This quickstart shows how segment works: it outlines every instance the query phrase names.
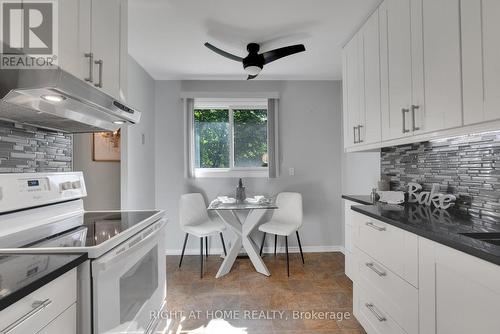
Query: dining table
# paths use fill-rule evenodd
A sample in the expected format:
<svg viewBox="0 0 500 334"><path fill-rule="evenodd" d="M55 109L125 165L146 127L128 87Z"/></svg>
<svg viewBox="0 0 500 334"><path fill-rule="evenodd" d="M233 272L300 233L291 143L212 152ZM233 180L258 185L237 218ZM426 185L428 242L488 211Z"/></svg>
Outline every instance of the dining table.
<svg viewBox="0 0 500 334"><path fill-rule="evenodd" d="M271 276L269 271L259 254L259 247L252 239L250 235L267 211L278 209L275 203L265 201L263 202L250 202L246 200L241 202L227 203L216 200L212 201L207 209L210 211L214 211L236 236L236 237L229 251L225 257L216 275L217 279L229 273L238 255L243 247L247 254L256 271L267 276Z"/></svg>

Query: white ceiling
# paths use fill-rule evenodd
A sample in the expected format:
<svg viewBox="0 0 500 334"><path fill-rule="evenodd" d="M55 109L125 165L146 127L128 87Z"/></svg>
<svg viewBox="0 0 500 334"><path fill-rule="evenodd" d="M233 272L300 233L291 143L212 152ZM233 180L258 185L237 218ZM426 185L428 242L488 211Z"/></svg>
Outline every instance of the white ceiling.
<svg viewBox="0 0 500 334"><path fill-rule="evenodd" d="M288 45L301 43L305 44L307 51L278 60L266 66L258 78L262 80L336 80L341 78L341 48L381 0L182 0L129 0L129 52L156 80L173 80L180 79L205 80L246 79L245 74L241 64L218 55L204 47L204 42L209 42L220 48L242 57L246 56L246 43L257 42L261 44L261 52Z"/></svg>

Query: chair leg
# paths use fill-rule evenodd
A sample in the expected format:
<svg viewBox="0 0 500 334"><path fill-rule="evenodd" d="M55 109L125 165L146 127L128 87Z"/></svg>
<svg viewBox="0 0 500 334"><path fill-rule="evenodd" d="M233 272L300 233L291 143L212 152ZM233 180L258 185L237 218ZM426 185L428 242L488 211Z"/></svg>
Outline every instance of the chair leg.
<svg viewBox="0 0 500 334"><path fill-rule="evenodd" d="M203 255L203 237L200 237L200 278L203 278L203 260L204 262Z"/></svg>
<svg viewBox="0 0 500 334"><path fill-rule="evenodd" d="M285 236L286 255L287 272L287 275L290 276L289 273L289 260L288 243L288 238L289 237Z"/></svg>
<svg viewBox="0 0 500 334"><path fill-rule="evenodd" d="M186 246L189 234L187 233L186 233L184 242L183 246L180 260L179 265L179 269L181 266L182 262L185 251Z"/></svg>
<svg viewBox="0 0 500 334"><path fill-rule="evenodd" d="M209 253L208 250L208 236L206 236L205 239L205 243L206 257L208 258Z"/></svg>
<svg viewBox="0 0 500 334"><path fill-rule="evenodd" d="M301 245L301 243L298 231L296 231L296 234L298 242L300 252L303 264L305 264L304 257Z"/></svg>
<svg viewBox="0 0 500 334"><path fill-rule="evenodd" d="M276 257L277 249L277 234L275 234L274 243L274 254Z"/></svg>
<svg viewBox="0 0 500 334"><path fill-rule="evenodd" d="M261 257L263 249L265 241L266 236L266 232L264 232L262 242L260 249L260 253L259 254Z"/></svg>
<svg viewBox="0 0 500 334"><path fill-rule="evenodd" d="M223 248L224 254L226 257L227 255L227 254L224 240L222 232L220 232L220 236Z"/></svg>

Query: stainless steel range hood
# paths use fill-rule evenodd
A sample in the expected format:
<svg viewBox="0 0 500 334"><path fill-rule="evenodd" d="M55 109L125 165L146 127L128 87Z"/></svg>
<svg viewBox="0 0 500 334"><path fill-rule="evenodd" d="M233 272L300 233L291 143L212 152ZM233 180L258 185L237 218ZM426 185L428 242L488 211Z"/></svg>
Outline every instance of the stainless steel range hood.
<svg viewBox="0 0 500 334"><path fill-rule="evenodd" d="M108 131L116 131L123 125L139 123L141 112L132 108L104 93L100 90L70 74L58 68L56 69L18 69L0 70L0 119L8 120L41 128L58 131L73 133L82 133Z"/></svg>

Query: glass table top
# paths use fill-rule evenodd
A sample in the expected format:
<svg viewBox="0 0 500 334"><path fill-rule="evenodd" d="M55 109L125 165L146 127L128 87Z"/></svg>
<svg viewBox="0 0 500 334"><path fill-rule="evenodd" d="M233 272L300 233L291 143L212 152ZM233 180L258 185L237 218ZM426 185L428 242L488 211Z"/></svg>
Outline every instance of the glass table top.
<svg viewBox="0 0 500 334"><path fill-rule="evenodd" d="M266 209L278 209L275 203L251 203L247 202L237 203L223 203L219 201L216 200L212 201L207 209L210 210L243 210Z"/></svg>

